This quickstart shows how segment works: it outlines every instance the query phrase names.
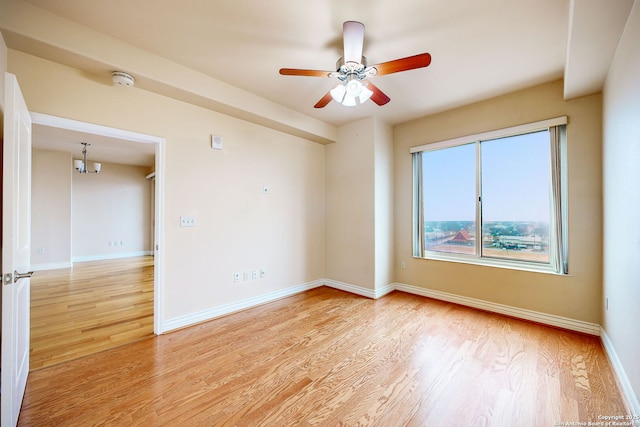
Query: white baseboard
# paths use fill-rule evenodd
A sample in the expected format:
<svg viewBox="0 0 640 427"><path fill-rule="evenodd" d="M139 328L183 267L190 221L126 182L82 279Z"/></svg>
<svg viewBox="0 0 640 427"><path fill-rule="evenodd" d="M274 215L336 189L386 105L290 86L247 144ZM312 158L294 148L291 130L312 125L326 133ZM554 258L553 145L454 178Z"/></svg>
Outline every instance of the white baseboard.
<svg viewBox="0 0 640 427"><path fill-rule="evenodd" d="M373 290L356 285L354 285L330 279L323 279L323 285L340 290L363 296L369 298L375 299L376 297L375 293Z"/></svg>
<svg viewBox="0 0 640 427"><path fill-rule="evenodd" d="M624 398L632 414L630 415L640 415L640 402L635 394L625 370L620 360L619 359L614 347L604 328L601 328L600 335L603 346L619 383Z"/></svg>
<svg viewBox="0 0 640 427"><path fill-rule="evenodd" d="M325 281L321 279L291 287L235 302L174 318L164 321L162 331L166 332L192 325L253 307L280 299L318 287L323 286Z"/></svg>
<svg viewBox="0 0 640 427"><path fill-rule="evenodd" d="M135 257L142 256L146 256L153 255L153 251L136 251L134 252L121 253L111 254L104 254L84 256L73 257L71 262L80 262L95 261L115 259Z"/></svg>
<svg viewBox="0 0 640 427"><path fill-rule="evenodd" d="M600 325L549 314L505 305L491 302L428 289L399 283L394 284L395 289L409 293L415 294L484 310L553 326L597 336L600 335Z"/></svg>
<svg viewBox="0 0 640 427"><path fill-rule="evenodd" d="M51 263L47 263L37 264L31 265L31 270L34 271L52 270L57 269L71 268L73 266L73 262L53 262Z"/></svg>

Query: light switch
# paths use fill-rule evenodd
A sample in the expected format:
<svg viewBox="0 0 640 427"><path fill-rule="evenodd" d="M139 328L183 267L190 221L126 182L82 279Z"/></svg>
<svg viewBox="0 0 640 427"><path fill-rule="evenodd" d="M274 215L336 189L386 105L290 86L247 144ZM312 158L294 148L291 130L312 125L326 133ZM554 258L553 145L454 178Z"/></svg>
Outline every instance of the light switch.
<svg viewBox="0 0 640 427"><path fill-rule="evenodd" d="M180 226L183 227L194 227L196 226L196 222L195 217L189 216L181 216L180 219Z"/></svg>

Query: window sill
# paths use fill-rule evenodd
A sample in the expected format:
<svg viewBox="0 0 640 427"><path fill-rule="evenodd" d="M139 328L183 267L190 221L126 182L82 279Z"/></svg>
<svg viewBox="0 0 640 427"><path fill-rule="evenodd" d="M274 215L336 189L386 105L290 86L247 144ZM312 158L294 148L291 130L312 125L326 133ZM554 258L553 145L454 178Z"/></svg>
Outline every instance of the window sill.
<svg viewBox="0 0 640 427"><path fill-rule="evenodd" d="M522 271L547 274L558 276L569 276L569 274L556 273L548 264L541 264L527 263L489 258L481 258L462 256L451 256L434 253L428 253L425 257L413 256L413 258L466 264Z"/></svg>

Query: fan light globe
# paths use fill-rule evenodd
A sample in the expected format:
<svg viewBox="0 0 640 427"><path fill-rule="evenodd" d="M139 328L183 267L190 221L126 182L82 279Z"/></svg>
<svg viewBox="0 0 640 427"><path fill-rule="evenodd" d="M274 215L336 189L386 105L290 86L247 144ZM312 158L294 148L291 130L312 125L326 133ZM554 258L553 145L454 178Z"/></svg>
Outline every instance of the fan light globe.
<svg viewBox="0 0 640 427"><path fill-rule="evenodd" d="M342 103L346 93L346 89L344 85L340 83L340 84L336 85L330 92L333 99L337 102Z"/></svg>
<svg viewBox="0 0 640 427"><path fill-rule="evenodd" d="M359 96L362 91L363 87L360 81L356 80L350 80L346 85L346 90L347 96L354 98L358 96Z"/></svg>
<svg viewBox="0 0 640 427"><path fill-rule="evenodd" d="M336 85L330 92L333 99L337 102L345 106L354 106L366 102L374 93L366 87L363 83L356 79L352 79L345 83Z"/></svg>

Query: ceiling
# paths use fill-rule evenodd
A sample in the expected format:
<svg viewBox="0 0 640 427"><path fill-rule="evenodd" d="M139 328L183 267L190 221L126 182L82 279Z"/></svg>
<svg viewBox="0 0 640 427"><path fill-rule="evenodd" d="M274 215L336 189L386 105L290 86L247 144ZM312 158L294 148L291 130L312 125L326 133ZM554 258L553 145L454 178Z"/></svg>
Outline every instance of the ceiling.
<svg viewBox="0 0 640 427"><path fill-rule="evenodd" d="M111 163L134 166L143 166L151 168L155 166L155 144L137 142L116 137L67 129L35 123L32 127L32 147L40 149L72 153L74 159L83 159L81 142L86 142L92 144L87 148L89 165L94 162Z"/></svg>
<svg viewBox="0 0 640 427"><path fill-rule="evenodd" d="M74 25L78 24L163 58L328 125L336 126L374 115L392 125L557 79L565 78L565 98L571 98L600 91L610 62L633 1L576 0L420 0L367 1L361 0L331 0L321 1L279 0L275 2L260 0L213 1L195 0L187 3L170 0L0 0L5 4L29 3ZM281 67L327 70L334 70L336 61L342 54L342 22L354 19L365 24L364 53L370 65L425 52L433 55L430 67L373 78L375 83L392 101L381 107L369 102L357 107L345 107L333 102L323 109L314 109L313 105L335 85L335 80L315 77L282 76L277 72ZM43 56L36 47L29 52L29 44L18 38L5 26L3 33L8 47ZM68 55L57 55L52 48L47 58L69 63ZM103 60L97 70L108 76L111 66ZM130 72L144 85L144 78L125 66L122 70ZM73 65L82 68L82 63L76 60Z"/></svg>

